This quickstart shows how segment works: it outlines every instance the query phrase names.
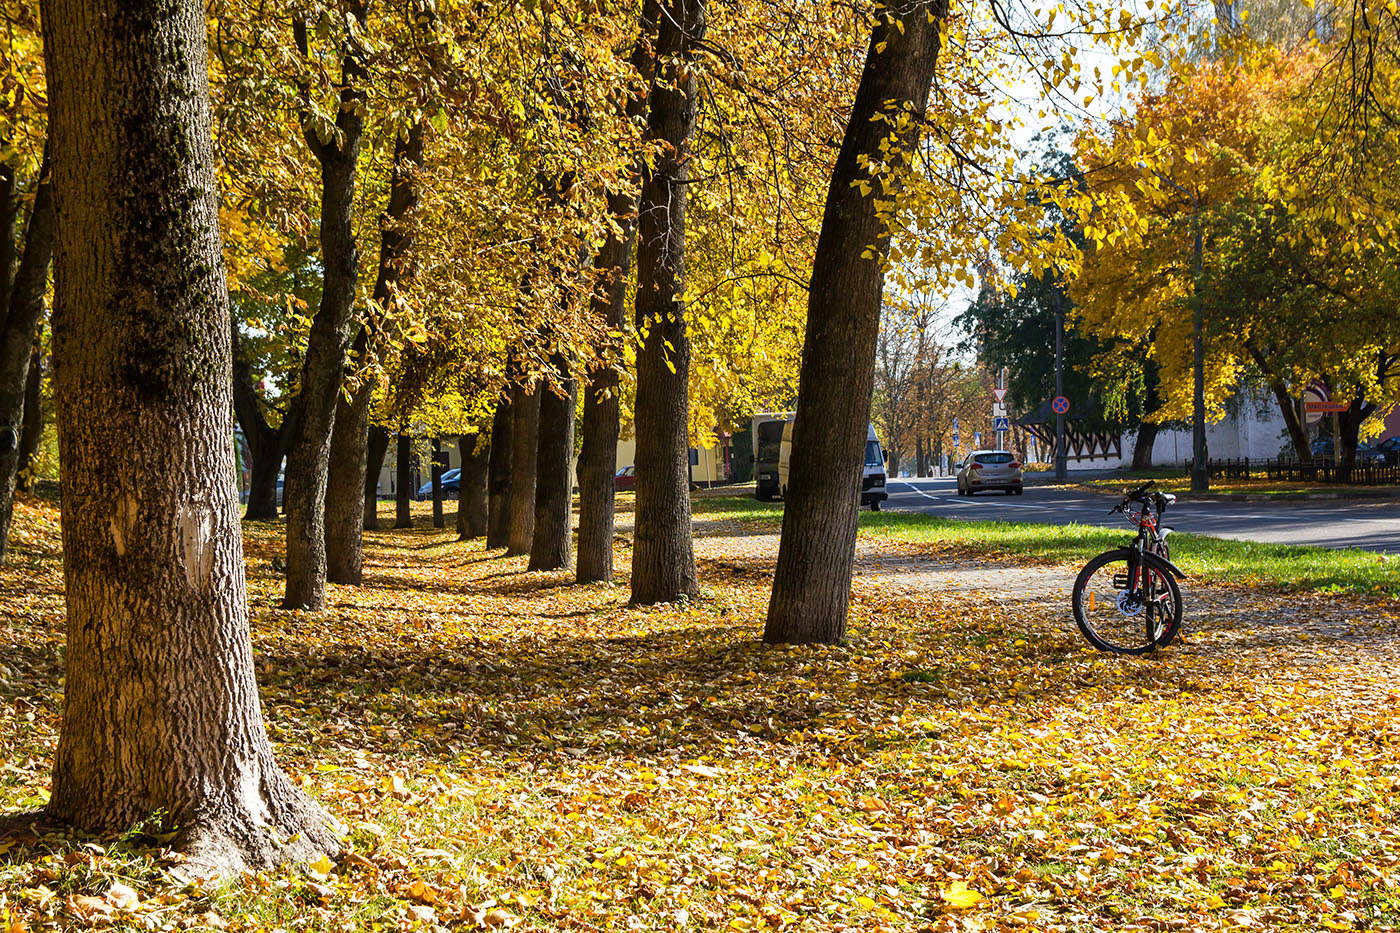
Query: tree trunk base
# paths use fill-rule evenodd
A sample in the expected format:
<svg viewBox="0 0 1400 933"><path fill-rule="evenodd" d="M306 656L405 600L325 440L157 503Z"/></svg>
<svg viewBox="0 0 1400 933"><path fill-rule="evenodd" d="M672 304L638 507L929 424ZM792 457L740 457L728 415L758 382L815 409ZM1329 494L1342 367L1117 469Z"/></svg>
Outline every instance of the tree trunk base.
<svg viewBox="0 0 1400 933"><path fill-rule="evenodd" d="M333 856L341 852L341 845L331 827L331 821L321 806L287 782L284 788L291 793L283 802L272 826L258 820L245 810L201 818L179 831L174 843L175 849L184 855L179 871L194 877L210 879L231 877L250 871L269 870L288 863L307 863L324 855Z"/></svg>

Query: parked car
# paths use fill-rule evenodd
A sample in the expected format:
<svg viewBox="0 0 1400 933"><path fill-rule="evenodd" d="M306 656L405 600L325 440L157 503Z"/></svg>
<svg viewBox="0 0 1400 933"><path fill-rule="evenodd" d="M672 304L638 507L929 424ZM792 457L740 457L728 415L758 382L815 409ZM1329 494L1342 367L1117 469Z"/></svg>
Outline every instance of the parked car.
<svg viewBox="0 0 1400 933"><path fill-rule="evenodd" d="M636 490L635 466L630 465L618 470L615 476L615 490L624 491Z"/></svg>
<svg viewBox="0 0 1400 933"><path fill-rule="evenodd" d="M454 468L443 473L440 480L443 498L454 499L460 495L460 468ZM432 494L432 484L430 480L417 490L415 498L419 500L431 498Z"/></svg>
<svg viewBox="0 0 1400 933"><path fill-rule="evenodd" d="M1382 464L1388 461L1384 452L1363 443L1358 443L1355 462L1359 464ZM1334 450L1332 438L1320 438L1312 443L1310 450L1315 461L1322 460L1329 461L1334 458Z"/></svg>
<svg viewBox="0 0 1400 933"><path fill-rule="evenodd" d="M978 450L970 453L964 462L959 465L956 477L958 495L971 496L980 491L1001 489L1005 494L1023 495L1023 483L1022 464L1013 453L1003 450Z"/></svg>
<svg viewBox="0 0 1400 933"><path fill-rule="evenodd" d="M1384 457L1386 462L1391 465L1400 465L1400 434L1381 441L1374 445L1374 449L1381 453Z"/></svg>

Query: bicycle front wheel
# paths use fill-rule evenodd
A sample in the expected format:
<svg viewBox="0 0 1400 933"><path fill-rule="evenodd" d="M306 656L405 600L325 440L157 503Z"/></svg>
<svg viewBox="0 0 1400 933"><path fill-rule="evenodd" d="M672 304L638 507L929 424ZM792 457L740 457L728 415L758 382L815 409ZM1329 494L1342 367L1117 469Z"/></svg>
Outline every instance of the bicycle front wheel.
<svg viewBox="0 0 1400 933"><path fill-rule="evenodd" d="M1092 559L1079 574L1072 593L1072 604L1076 624L1085 638L1099 650L1128 655L1143 654L1170 643L1176 636L1181 621L1182 603L1179 586L1168 571L1147 565L1138 566L1137 557L1131 549L1123 548L1105 552Z"/></svg>

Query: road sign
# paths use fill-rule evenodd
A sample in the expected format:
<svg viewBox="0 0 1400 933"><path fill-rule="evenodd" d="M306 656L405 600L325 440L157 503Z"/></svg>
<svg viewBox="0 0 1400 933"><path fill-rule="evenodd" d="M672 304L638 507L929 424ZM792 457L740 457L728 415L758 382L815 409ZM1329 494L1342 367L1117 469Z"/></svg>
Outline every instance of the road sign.
<svg viewBox="0 0 1400 933"><path fill-rule="evenodd" d="M1316 404L1326 404L1329 400L1329 392L1321 382L1315 380L1304 389L1302 396L1305 424L1314 424L1321 420L1324 413L1324 409L1312 407Z"/></svg>
<svg viewBox="0 0 1400 933"><path fill-rule="evenodd" d="M959 446L960 440L960 434L955 430L952 434L952 444L955 448Z"/></svg>
<svg viewBox="0 0 1400 933"><path fill-rule="evenodd" d="M1063 396L1057 396L1052 401L1052 408L1055 413L1062 415L1068 413L1070 406L1069 400Z"/></svg>
<svg viewBox="0 0 1400 933"><path fill-rule="evenodd" d="M1005 404L997 403L992 406L992 415L994 418L1006 416L1007 414Z"/></svg>
<svg viewBox="0 0 1400 933"><path fill-rule="evenodd" d="M981 438L982 436L980 431L974 431L974 445L980 447L981 443Z"/></svg>
<svg viewBox="0 0 1400 933"><path fill-rule="evenodd" d="M1000 403L1004 402L1005 397L1007 393L1007 388L995 388L991 390L996 402Z"/></svg>
<svg viewBox="0 0 1400 933"><path fill-rule="evenodd" d="M952 429L955 434L959 431L959 421L958 417L954 416L952 420Z"/></svg>
<svg viewBox="0 0 1400 933"><path fill-rule="evenodd" d="M993 417L993 429L997 431L1009 431L1009 418L1005 416Z"/></svg>

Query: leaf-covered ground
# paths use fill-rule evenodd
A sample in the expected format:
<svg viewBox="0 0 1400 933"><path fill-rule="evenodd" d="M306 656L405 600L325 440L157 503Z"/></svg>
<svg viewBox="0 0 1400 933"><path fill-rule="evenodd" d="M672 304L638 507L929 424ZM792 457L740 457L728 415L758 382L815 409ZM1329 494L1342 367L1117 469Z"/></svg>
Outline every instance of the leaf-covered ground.
<svg viewBox="0 0 1400 933"><path fill-rule="evenodd" d="M247 537L257 659L267 719L283 764L349 826L351 847L342 858L211 888L181 883L155 823L123 840L81 838L37 827L0 841L0 933L85 928L264 930L532 929L593 930L1394 929L1400 920L1400 763L1400 604L1378 598L1187 584L1188 643L1147 660L1104 657L1086 649L1067 616L1074 566L993 561L952 544L863 531L849 643L837 648L767 648L758 643L778 540L765 524L736 520L726 504L696 502L703 595L694 605L628 610L626 587L578 586L426 527L371 535L365 586L333 588L330 609L318 615L277 611L280 526L249 525ZM0 814L43 805L61 701L62 596L56 511L30 499L20 504L16 561L0 570Z"/></svg>

